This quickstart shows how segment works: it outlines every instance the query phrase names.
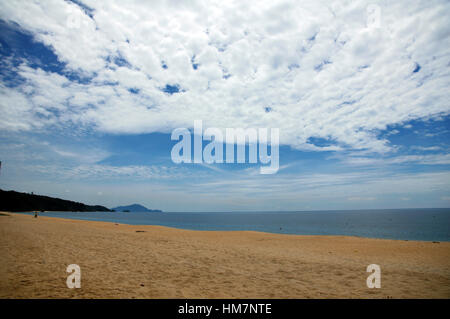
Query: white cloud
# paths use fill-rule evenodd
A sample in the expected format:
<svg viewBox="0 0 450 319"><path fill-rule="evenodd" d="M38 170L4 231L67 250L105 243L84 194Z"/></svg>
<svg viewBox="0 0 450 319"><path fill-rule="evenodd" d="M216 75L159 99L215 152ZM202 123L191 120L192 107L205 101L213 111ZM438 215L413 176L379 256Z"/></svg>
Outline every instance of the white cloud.
<svg viewBox="0 0 450 319"><path fill-rule="evenodd" d="M410 148L421 151L437 151L442 150L442 147L438 146L431 146L427 147L421 146L414 146Z"/></svg>
<svg viewBox="0 0 450 319"><path fill-rule="evenodd" d="M162 165L148 165L146 166L138 165L118 166L94 164L87 164L74 166L51 164L49 165L26 165L20 168L30 174L37 174L42 178L47 179L68 180L83 180L100 181L119 180L125 178L136 181L156 180L154 179L163 180L178 179L192 177L200 177L206 175L199 173L195 174L185 169L177 167L169 167Z"/></svg>
<svg viewBox="0 0 450 319"><path fill-rule="evenodd" d="M374 197L349 197L348 200L351 201L373 201L377 199Z"/></svg>
<svg viewBox="0 0 450 319"><path fill-rule="evenodd" d="M448 22L450 7L447 1L417 1L380 2L381 15L380 28L368 28L366 10L373 1L352 1L344 5L342 1L312 1L307 3L294 1L199 1L178 2L112 1L83 1L93 10L91 18L73 3L55 0L42 2L18 1L1 1L0 18L16 23L54 50L60 61L67 63L67 68L93 78L89 84L74 83L59 75L31 69L24 64L20 67L20 74L27 82L15 88L0 87L1 130L31 130L50 125L92 126L99 131L117 133L168 132L177 127L192 126L194 119L203 119L205 126L223 127L280 127L280 143L307 150L325 149L308 143L309 137L318 137L335 141L334 150L349 148L385 152L391 149L387 142L377 137L375 132L390 125L415 119L435 117L449 113L448 72L449 47L446 43L450 29ZM167 84L180 86L183 92L171 95L161 91ZM129 65L118 66L112 61L124 58ZM72 20L77 21L79 28L68 27ZM192 65L192 59L199 67L195 70ZM413 73L418 64L421 68L419 72ZM135 95L128 89L140 90Z"/></svg>
<svg viewBox="0 0 450 319"><path fill-rule="evenodd" d="M55 153L64 158L64 160L71 159L77 162L77 163L92 164L99 162L104 159L108 157L110 153L100 149L91 149L85 148L82 150L66 150L56 147L50 147Z"/></svg>
<svg viewBox="0 0 450 319"><path fill-rule="evenodd" d="M361 166L370 165L368 166L379 165L386 165L399 164L410 163L426 165L450 165L450 154L436 154L434 155L408 155L400 156L389 158L349 157L343 160L344 162L350 165Z"/></svg>
<svg viewBox="0 0 450 319"><path fill-rule="evenodd" d="M298 174L280 174L269 176L254 175L250 171L246 175L241 170L240 174L225 174L217 178L209 178L205 180L181 185L191 193L202 194L206 193L227 196L242 196L276 198L303 200L309 200L313 198L323 198L329 200L335 198L361 198L377 198L387 194L401 194L405 197L410 194L450 190L448 182L450 175L448 171L429 173L415 173L401 174L390 171L375 171L326 174L320 173ZM223 190L227 190L226 195Z"/></svg>

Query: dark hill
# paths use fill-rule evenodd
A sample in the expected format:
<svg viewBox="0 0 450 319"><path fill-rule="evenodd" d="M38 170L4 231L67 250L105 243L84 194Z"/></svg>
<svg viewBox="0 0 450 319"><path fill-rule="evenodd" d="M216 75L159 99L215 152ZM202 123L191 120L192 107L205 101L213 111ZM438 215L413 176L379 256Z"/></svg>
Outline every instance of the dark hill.
<svg viewBox="0 0 450 319"><path fill-rule="evenodd" d="M133 205L123 206L119 206L112 209L113 210L119 212L162 212L161 210L153 209L149 209L139 204L131 204Z"/></svg>
<svg viewBox="0 0 450 319"><path fill-rule="evenodd" d="M111 211L107 208L99 205L92 206L77 202L44 196L18 192L14 191L6 191L0 190L0 211L10 211L14 212L25 211L78 211L82 212L101 211Z"/></svg>

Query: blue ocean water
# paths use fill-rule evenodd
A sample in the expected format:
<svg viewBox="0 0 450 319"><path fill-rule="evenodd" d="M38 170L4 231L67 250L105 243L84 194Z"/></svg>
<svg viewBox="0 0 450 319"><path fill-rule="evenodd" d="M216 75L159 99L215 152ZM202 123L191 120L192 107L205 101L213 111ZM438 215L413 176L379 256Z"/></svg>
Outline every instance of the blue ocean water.
<svg viewBox="0 0 450 319"><path fill-rule="evenodd" d="M38 214L44 216L119 223L135 225L158 225L191 230L219 230L223 231L248 230L274 233L308 235L341 235L393 239L431 241L450 241L450 209L392 209L390 210L363 210L341 211L312 211L290 212L259 212L187 213L173 212L155 213L133 212L47 212Z"/></svg>

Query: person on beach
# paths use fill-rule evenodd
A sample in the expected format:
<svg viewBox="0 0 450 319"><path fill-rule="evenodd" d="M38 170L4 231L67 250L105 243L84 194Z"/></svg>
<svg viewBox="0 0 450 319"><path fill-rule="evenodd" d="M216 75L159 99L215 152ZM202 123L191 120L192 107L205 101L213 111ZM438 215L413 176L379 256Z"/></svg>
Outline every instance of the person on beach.
<svg viewBox="0 0 450 319"><path fill-rule="evenodd" d="M36 210L34 216L36 219L38 216L38 212Z"/></svg>

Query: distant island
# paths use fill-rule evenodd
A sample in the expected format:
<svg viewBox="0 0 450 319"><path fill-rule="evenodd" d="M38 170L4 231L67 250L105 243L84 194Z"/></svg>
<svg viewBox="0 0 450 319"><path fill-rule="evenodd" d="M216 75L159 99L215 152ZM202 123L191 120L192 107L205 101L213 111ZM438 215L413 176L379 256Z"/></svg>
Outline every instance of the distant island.
<svg viewBox="0 0 450 319"><path fill-rule="evenodd" d="M113 208L112 207L112 211L121 212L162 212L162 210L154 209L149 209L139 204L131 204L133 205L124 206L120 206Z"/></svg>
<svg viewBox="0 0 450 319"><path fill-rule="evenodd" d="M82 203L45 196L13 191L5 191L0 189L0 211L9 211L13 212L30 211L67 211L90 212L100 211L105 212L109 212L110 210L104 206L96 205L87 205Z"/></svg>

